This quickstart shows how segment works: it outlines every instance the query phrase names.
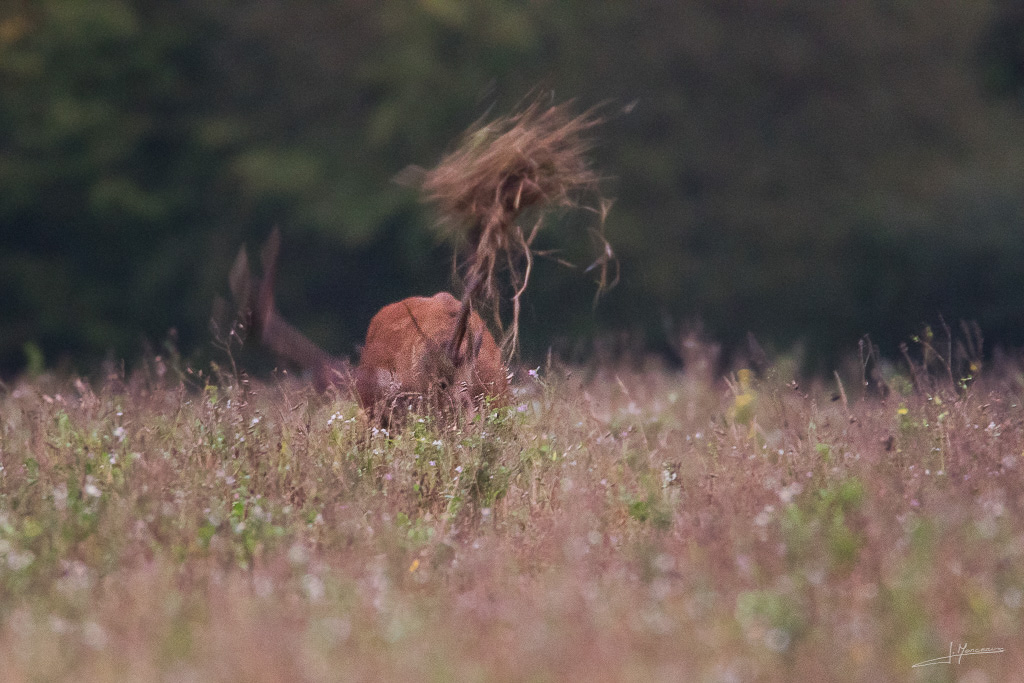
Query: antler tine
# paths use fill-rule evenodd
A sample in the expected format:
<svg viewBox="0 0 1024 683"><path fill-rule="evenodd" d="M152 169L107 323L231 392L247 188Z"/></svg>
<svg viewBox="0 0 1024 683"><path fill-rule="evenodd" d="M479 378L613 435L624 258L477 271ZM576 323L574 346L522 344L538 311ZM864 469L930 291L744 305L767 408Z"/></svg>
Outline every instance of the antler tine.
<svg viewBox="0 0 1024 683"><path fill-rule="evenodd" d="M230 270L229 275L229 284L232 295L237 305L241 307L246 304L251 293L251 282L252 278L248 263L248 259L245 247L243 244Z"/></svg>
<svg viewBox="0 0 1024 683"><path fill-rule="evenodd" d="M271 321L275 314L275 300L274 295L277 273L277 263L280 250L281 237L279 228L275 227L269 236L261 251L261 261L263 269L263 277L260 284L255 305L254 317L261 333Z"/></svg>
<svg viewBox="0 0 1024 683"><path fill-rule="evenodd" d="M241 332L245 337L252 333L254 325L254 306L255 302L254 279L250 270L248 258L245 246L243 244L229 273L229 285L235 304L237 312L236 320L240 323Z"/></svg>

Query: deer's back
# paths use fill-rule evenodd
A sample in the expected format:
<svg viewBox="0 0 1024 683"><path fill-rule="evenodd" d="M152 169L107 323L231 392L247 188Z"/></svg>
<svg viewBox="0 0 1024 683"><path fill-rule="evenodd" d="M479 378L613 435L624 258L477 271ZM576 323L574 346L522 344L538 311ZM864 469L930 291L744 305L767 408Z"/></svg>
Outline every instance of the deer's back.
<svg viewBox="0 0 1024 683"><path fill-rule="evenodd" d="M430 297L412 297L385 306L371 319L357 374L357 388L363 405L371 405L396 393L426 393L437 376L435 364L440 360L439 353L451 339L461 308L459 300L449 293L442 292ZM470 340L479 340L479 353L472 367L471 391L474 396L482 394L503 399L507 391L507 374L497 344L478 314L474 311L469 318Z"/></svg>

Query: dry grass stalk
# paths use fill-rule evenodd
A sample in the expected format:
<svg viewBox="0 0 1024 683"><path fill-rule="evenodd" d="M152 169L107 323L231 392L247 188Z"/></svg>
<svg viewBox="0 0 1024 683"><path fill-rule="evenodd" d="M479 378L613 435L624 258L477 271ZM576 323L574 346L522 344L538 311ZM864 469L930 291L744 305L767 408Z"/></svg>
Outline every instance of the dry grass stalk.
<svg viewBox="0 0 1024 683"><path fill-rule="evenodd" d="M568 102L550 107L537 100L518 113L485 123L479 121L466 132L456 149L423 176L421 187L426 199L436 205L440 215L440 228L452 238L468 241L468 256L463 265L466 297L477 298L494 311L498 326L501 290L499 272L507 272L512 291L513 316L509 336L511 348L515 348L518 324L519 300L528 283L534 254L531 247L544 219L544 211L553 208L585 208L598 214L602 227L610 203L600 198L591 207L582 202L587 193L596 193L599 177L592 169L586 156L592 146L584 134L603 120L592 110L573 116ZM599 287L609 285L607 274L613 253L602 235L601 256L591 268L600 266ZM524 212L533 209L539 212L528 235L518 222Z"/></svg>
<svg viewBox="0 0 1024 683"><path fill-rule="evenodd" d="M928 389L913 389L909 367L894 365L889 399L859 384L857 358L841 374L849 405L830 399L839 382L807 380L796 392L781 365L727 390L713 369L719 349L691 340L683 371L627 364L551 369L520 384L515 407L493 410L454 431L427 414L400 430L379 429L350 399L323 400L300 382L242 382L214 367L215 383L200 371L181 373L192 388L156 371L117 377L105 386L47 376L0 387L0 681L319 681L416 679L426 670L437 680L594 680L895 681L915 675L913 665L946 654L950 637L1005 651L964 659L982 681L1019 680L1024 657L1024 525L1020 359L1006 357L961 389L935 364Z"/></svg>

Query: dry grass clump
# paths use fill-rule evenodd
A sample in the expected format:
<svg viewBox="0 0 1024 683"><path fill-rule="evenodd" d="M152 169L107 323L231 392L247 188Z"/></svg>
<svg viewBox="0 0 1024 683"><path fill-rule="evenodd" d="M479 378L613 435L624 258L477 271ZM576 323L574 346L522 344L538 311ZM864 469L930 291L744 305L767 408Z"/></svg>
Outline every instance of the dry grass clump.
<svg viewBox="0 0 1024 683"><path fill-rule="evenodd" d="M595 193L599 179L586 157L592 145L585 135L603 120L592 110L574 116L568 103L549 107L538 99L516 114L473 125L464 135L456 148L422 178L422 190L426 199L436 205L442 229L459 242L468 242L468 253L464 265L464 279L468 296L478 295L497 310L500 300L499 272L508 272L513 292L513 335L517 327L519 297L529 281L533 241L542 224L544 211L556 207L580 208L583 196ZM538 213L528 235L517 221L530 208ZM602 284L608 284L607 269L612 250L603 242ZM602 223L610 204L598 198L593 206L585 207L598 213Z"/></svg>
<svg viewBox="0 0 1024 683"><path fill-rule="evenodd" d="M297 382L245 383L230 377L183 386L156 375L94 388L80 381L31 380L0 389L0 681L307 681L350 680L756 680L761 681L1018 680L1024 660L1024 373L1016 362L963 384L935 375L924 389L924 369L886 375L887 398L861 390L857 371L837 383L792 384L782 362L718 379L691 346L690 369L679 372L658 367L546 368L522 378L513 404L453 430L413 416L402 430L379 430L348 400L326 399ZM911 665L945 655L951 642L1004 650L919 670Z"/></svg>

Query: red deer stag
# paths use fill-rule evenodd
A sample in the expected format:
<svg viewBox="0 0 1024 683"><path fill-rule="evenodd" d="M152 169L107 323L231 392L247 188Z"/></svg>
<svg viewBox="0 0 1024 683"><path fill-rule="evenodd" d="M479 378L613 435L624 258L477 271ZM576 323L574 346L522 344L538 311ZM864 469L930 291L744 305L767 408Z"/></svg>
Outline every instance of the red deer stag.
<svg viewBox="0 0 1024 683"><path fill-rule="evenodd" d="M253 279L243 246L230 273L230 287L241 312L243 328L281 359L312 372L315 385L322 391L330 387L353 388L362 406L384 420L395 410L420 401L443 412L456 411L471 416L486 396L504 403L508 392L508 372L502 361L499 347L479 315L470 306L475 287L471 284L461 302L446 291L430 297L411 297L384 307L371 319L358 366L353 372L347 359L330 356L282 318L276 310L273 293L281 235L275 228L262 251L263 280Z"/></svg>

